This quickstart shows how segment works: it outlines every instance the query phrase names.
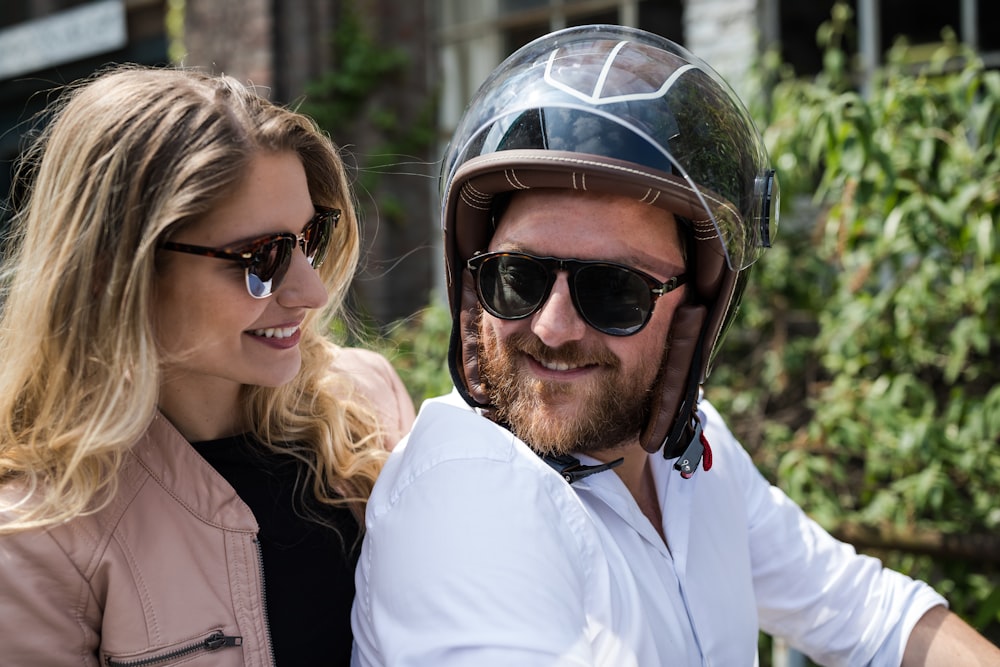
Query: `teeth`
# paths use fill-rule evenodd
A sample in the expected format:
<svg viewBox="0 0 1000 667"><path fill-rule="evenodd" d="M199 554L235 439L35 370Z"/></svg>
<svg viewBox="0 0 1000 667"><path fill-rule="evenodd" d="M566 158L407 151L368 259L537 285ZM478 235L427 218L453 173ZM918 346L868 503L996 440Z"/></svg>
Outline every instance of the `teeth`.
<svg viewBox="0 0 1000 667"><path fill-rule="evenodd" d="M544 367L550 370L561 371L566 371L574 369L580 367L576 365L571 365L567 363L561 362L556 362L540 361L539 363Z"/></svg>
<svg viewBox="0 0 1000 667"><path fill-rule="evenodd" d="M286 338L291 336L298 331L298 327L287 327L283 328L270 328L253 330L251 334L258 336L270 338Z"/></svg>

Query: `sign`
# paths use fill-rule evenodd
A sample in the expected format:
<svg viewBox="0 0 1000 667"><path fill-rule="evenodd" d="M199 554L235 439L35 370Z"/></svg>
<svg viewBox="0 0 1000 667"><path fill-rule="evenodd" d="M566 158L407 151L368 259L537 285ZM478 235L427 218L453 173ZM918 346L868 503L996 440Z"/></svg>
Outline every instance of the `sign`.
<svg viewBox="0 0 1000 667"><path fill-rule="evenodd" d="M0 30L0 80L62 64L122 48L127 44L127 34L125 8L123 0L100 0Z"/></svg>

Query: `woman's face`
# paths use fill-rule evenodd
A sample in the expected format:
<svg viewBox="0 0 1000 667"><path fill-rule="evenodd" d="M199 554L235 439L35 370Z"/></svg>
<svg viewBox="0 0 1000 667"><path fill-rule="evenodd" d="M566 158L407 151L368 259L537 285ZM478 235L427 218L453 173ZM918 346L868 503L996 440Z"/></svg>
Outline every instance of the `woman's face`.
<svg viewBox="0 0 1000 667"><path fill-rule="evenodd" d="M290 381L300 369L299 328L309 310L322 307L327 301L326 288L300 248L296 247L285 279L269 298L255 299L247 291L244 269L240 262L160 249L154 309L154 325L162 361L161 409L172 401L226 410L234 409L240 385L278 386ZM170 241L215 248L238 246L261 237L280 232L300 233L314 213L304 170L297 154L285 152L254 157L242 186L203 219L177 232Z"/></svg>

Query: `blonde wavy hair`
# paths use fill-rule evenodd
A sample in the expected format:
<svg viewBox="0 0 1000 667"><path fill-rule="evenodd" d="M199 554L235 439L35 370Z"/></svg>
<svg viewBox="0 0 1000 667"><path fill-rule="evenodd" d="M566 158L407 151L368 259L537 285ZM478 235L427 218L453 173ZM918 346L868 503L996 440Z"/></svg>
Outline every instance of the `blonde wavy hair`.
<svg viewBox="0 0 1000 667"><path fill-rule="evenodd" d="M332 243L332 256L318 269L331 297L324 311L311 313L301 328L302 369L290 383L277 388L244 386L242 403L251 432L267 446L294 454L307 464L312 494L324 504L347 504L362 525L365 503L386 455L374 408L355 396L350 379L330 372L338 348L326 338L331 318L339 314L359 259L359 232L353 199L338 148L310 119L267 100L234 79L187 70L117 66L69 89L51 107L48 121L18 162L12 200L14 215L0 272L0 482L19 491L4 494L2 533L55 524L100 509L115 494L119 469L156 414L161 361L152 324L157 246L169 235L207 214L239 185L254 154L291 150L301 158L314 204L343 209Z"/></svg>

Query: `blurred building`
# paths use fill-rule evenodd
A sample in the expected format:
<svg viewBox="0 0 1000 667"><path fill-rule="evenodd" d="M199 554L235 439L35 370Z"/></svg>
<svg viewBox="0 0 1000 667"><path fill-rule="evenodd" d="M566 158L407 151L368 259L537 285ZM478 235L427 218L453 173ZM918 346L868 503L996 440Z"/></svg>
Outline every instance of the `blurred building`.
<svg viewBox="0 0 1000 667"><path fill-rule="evenodd" d="M166 0L104 0L87 2L68 0L4 0L0 5L0 196L5 197L10 187L10 166L18 151L22 135L32 125L32 120L48 99L47 91L87 75L106 63L126 61L150 64L164 63L167 59L167 44L164 27Z"/></svg>
<svg viewBox="0 0 1000 667"><path fill-rule="evenodd" d="M384 0L1 0L0 5L0 197L5 202L12 183L10 170L27 131L53 91L110 63L130 62L156 66L173 62L229 75L258 87L273 101L293 105L310 102L310 86L325 74L347 68L341 62L352 55L339 53L332 37L348 11L359 17L360 27L375 44L386 44L406 55L385 82L372 82L354 117L333 127L324 127L345 150L345 160L352 168L364 227L365 259L356 287L357 306L376 323L384 323L409 315L430 298L436 232L431 222L433 187L429 176L433 139L426 140L422 151L393 157L389 164L373 158L385 145L385 129L370 121L392 116L405 132L413 109L431 108L429 49L431 30L425 3ZM372 162L378 162L379 173L373 173Z"/></svg>
<svg viewBox="0 0 1000 667"><path fill-rule="evenodd" d="M599 22L628 25L655 32L678 42L706 60L739 91L759 55L767 48L778 48L783 58L802 76L820 71L822 54L816 39L818 27L829 19L836 0L617 0L435 0L440 19L437 43L441 67L442 91L442 127L451 128L469 98L490 71L508 54L527 41L558 28ZM1000 66L1000 4L992 0L957 0L945 3L938 0L846 0L856 19L846 47L857 55L861 64L870 68L882 63L884 52L901 36L913 44L941 43L943 29L949 27L964 42L980 52L991 66Z"/></svg>
<svg viewBox="0 0 1000 667"><path fill-rule="evenodd" d="M177 62L235 76L265 89L273 100L283 103L338 102L354 84L365 84L364 101L351 117L324 124L352 167L364 227L366 260L356 288L359 305L379 324L407 316L426 303L442 275L437 216L437 161L464 107L482 81L503 58L525 42L557 28L599 22L630 25L656 32L683 44L717 68L743 94L755 61L764 48L777 48L798 74L809 75L820 70L822 54L815 39L818 27L829 18L835 0L447 0L1 0L0 5L0 197L5 197L10 185L9 168L25 131L53 88L88 74L106 63L127 61L153 65ZM856 19L848 45L868 72L879 64L886 50L901 35L914 44L940 43L945 26L982 54L988 64L1000 67L1000 2L992 0L848 0ZM384 53L369 52L368 57L402 53L406 56L380 81L357 81L366 75L352 48L365 48L365 37ZM339 33L345 25L363 36ZM404 142L407 133L428 137Z"/></svg>

